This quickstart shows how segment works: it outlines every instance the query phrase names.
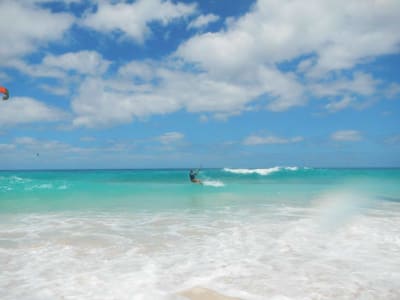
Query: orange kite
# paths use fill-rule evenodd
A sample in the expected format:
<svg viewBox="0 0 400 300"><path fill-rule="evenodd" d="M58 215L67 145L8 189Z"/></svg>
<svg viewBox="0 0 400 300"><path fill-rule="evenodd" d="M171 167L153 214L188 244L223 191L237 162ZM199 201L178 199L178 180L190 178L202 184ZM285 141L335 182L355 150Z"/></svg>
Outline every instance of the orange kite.
<svg viewBox="0 0 400 300"><path fill-rule="evenodd" d="M0 93L4 94L3 99L3 100L7 100L9 97L9 92L7 88L0 86Z"/></svg>

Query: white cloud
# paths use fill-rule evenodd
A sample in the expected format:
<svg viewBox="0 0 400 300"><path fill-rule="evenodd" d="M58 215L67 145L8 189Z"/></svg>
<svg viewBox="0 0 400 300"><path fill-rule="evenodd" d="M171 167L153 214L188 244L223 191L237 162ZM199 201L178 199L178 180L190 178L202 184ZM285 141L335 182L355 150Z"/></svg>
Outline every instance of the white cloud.
<svg viewBox="0 0 400 300"><path fill-rule="evenodd" d="M156 76L156 68L157 68L155 63L151 61L133 61L121 67L118 72L120 76L127 78L135 79L139 79L149 81L152 79Z"/></svg>
<svg viewBox="0 0 400 300"><path fill-rule="evenodd" d="M73 16L63 13L53 13L45 9L35 5L34 2L14 0L4 0L0 2L0 33L2 45L0 48L0 59L2 62L28 54L35 51L38 47L42 46L51 41L59 40L66 31L72 25L75 20Z"/></svg>
<svg viewBox="0 0 400 300"><path fill-rule="evenodd" d="M91 75L100 74L104 73L107 69L111 62L103 59L101 55L95 51L81 51L79 52L73 52L67 53L60 55L48 55L43 59L42 63L44 67L59 69L66 71L75 71L81 74L87 74Z"/></svg>
<svg viewBox="0 0 400 300"><path fill-rule="evenodd" d="M59 121L65 118L66 114L60 110L56 108L48 106L41 102L31 98L23 97L13 97L12 99L5 101L1 103L0 125L13 126L19 124L29 123L36 122L46 122Z"/></svg>
<svg viewBox="0 0 400 300"><path fill-rule="evenodd" d="M335 141L358 141L362 140L362 136L360 132L355 130L341 130L343 131L338 131L334 132L331 136L331 139Z"/></svg>
<svg viewBox="0 0 400 300"><path fill-rule="evenodd" d="M78 85L85 76L100 76L106 72L111 63L110 61L103 59L99 53L95 51L80 51L78 52L69 52L59 55L53 55L49 54L45 56L39 64L29 64L21 60L11 60L5 63L8 67L12 67L29 76L34 77L53 78L57 80L57 83L47 84L39 84L38 87L45 91L54 95L63 96L69 95L71 86Z"/></svg>
<svg viewBox="0 0 400 300"><path fill-rule="evenodd" d="M186 17L192 14L196 11L196 4L175 3L170 1L154 0L139 0L132 3L120 3L114 4L103 1L98 3L98 7L96 12L86 16L82 23L87 26L99 31L108 33L115 31L121 31L131 38L140 43L144 42L151 32L149 27L149 23L156 22L166 25L177 19Z"/></svg>
<svg viewBox="0 0 400 300"><path fill-rule="evenodd" d="M368 74L360 72L356 72L351 76L354 77L350 79L346 78L339 78L339 79L323 83L311 84L310 89L315 95L319 97L332 96L336 96L349 93L362 95L363 96L369 96L374 94L380 81L373 78L371 74Z"/></svg>
<svg viewBox="0 0 400 300"><path fill-rule="evenodd" d="M87 78L80 87L79 94L72 100L72 108L77 115L72 123L76 126L84 126L88 127L107 126L123 123L130 123L134 117L138 118L147 117L153 114L163 114L173 112L181 108L177 100L169 97L169 95L164 95L156 93L150 93L138 91L134 84L126 85L121 85L121 82L115 82L92 78Z"/></svg>
<svg viewBox="0 0 400 300"><path fill-rule="evenodd" d="M48 67L40 64L29 64L23 61L23 60L16 59L14 60L9 60L4 63L5 66L11 67L16 69L22 73L26 74L32 77L40 77L57 78L61 78L65 76L65 72L59 69L51 68Z"/></svg>
<svg viewBox="0 0 400 300"><path fill-rule="evenodd" d="M331 112L337 112L346 108L354 104L354 99L351 97L347 96L338 101L334 101L329 103L325 106L328 111Z"/></svg>
<svg viewBox="0 0 400 300"><path fill-rule="evenodd" d="M134 62L120 69L119 77L114 80L105 80L98 78L88 78L82 83L77 96L73 99L72 107L76 115L74 125L91 127L112 125L116 123L129 123L135 118L144 118L156 114L167 114L181 109L185 109L190 112L210 112L216 114L226 114L231 115L236 112L243 110L249 101L257 95L257 89L251 82L245 88L237 84L213 78L204 73L188 73L171 68L167 65L157 65L151 62L145 63Z"/></svg>
<svg viewBox="0 0 400 300"><path fill-rule="evenodd" d="M218 21L220 19L219 16L218 16L214 14L207 14L205 15L201 15L196 18L196 19L189 23L188 27L189 29L194 28L196 29L203 28L205 27L211 23Z"/></svg>
<svg viewBox="0 0 400 300"><path fill-rule="evenodd" d="M256 95L251 89L247 90L231 82L215 79L203 73L197 74L182 72L166 69L162 69L159 73L163 81L159 91L160 95L166 95L173 99L178 99L180 106L191 112L230 112L243 109L246 103Z"/></svg>
<svg viewBox="0 0 400 300"><path fill-rule="evenodd" d="M272 111L284 111L292 107L305 105L304 104L308 101L304 95L305 88L298 82L296 77L292 74L284 74L276 69L263 67L260 69L258 81L258 89L260 95L265 94L272 97L267 106L268 109ZM246 85L242 88L246 89Z"/></svg>
<svg viewBox="0 0 400 300"><path fill-rule="evenodd" d="M172 144L180 141L183 140L184 136L185 135L179 132L168 132L156 138L160 143L165 144Z"/></svg>
<svg viewBox="0 0 400 300"><path fill-rule="evenodd" d="M319 97L341 95L345 93L356 93L364 96L374 94L379 81L364 73L356 73L352 79L341 79L332 82L315 83L326 78L327 72L338 70L348 70L373 57L399 51L400 39L400 20L396 12L400 11L400 2L396 0L368 0L364 1L352 0L327 1L311 0L278 1L274 0L259 0L247 14L228 23L226 29L219 32L196 35L179 46L175 54L186 62L193 63L210 75L231 82L239 83L242 88L246 88L243 83L253 80L259 83L258 95L272 96L275 100L267 106L270 110L277 111L285 110L306 103L304 92L308 91ZM275 70L276 64L289 62L305 54L305 59L300 61L297 69L299 76L305 73L312 75L305 84L301 84L299 79L296 75ZM279 80L274 76L266 76L257 69L278 75Z"/></svg>
<svg viewBox="0 0 400 300"><path fill-rule="evenodd" d="M80 51L78 52L70 52L59 55L46 55L40 64L28 64L21 60L11 60L5 63L7 66L15 68L21 72L29 75L33 77L66 78L67 72L72 71L82 75L100 75L105 73L111 62L103 59L101 55L95 51Z"/></svg>
<svg viewBox="0 0 400 300"><path fill-rule="evenodd" d="M350 68L363 59L373 56L397 52L400 39L398 12L400 8L400 3L396 0L379 1L373 0L360 1L356 0L323 1L313 0L278 1L274 0L259 0L251 11L235 22L231 22L227 30L216 33L208 33L194 37L182 45L178 50L178 54L191 61L198 62L207 69L222 68L235 64L239 69L251 63L275 63L293 59L301 55L313 53L317 54L316 68L325 71Z"/></svg>
<svg viewBox="0 0 400 300"><path fill-rule="evenodd" d="M248 145L252 145L273 144L284 144L295 143L300 142L304 140L304 138L300 136L289 138L284 138L271 135L267 136L264 136L252 135L248 137L243 141L243 144Z"/></svg>

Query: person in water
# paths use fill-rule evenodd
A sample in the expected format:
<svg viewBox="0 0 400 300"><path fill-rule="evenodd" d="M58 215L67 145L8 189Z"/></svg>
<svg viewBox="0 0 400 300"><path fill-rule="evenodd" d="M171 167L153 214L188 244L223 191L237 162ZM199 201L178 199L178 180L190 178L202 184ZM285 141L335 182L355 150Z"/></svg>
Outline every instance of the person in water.
<svg viewBox="0 0 400 300"><path fill-rule="evenodd" d="M199 170L195 171L192 169L191 168L189 175L190 179L192 183L196 183L201 184L202 182L198 179L196 177L198 173L198 171Z"/></svg>

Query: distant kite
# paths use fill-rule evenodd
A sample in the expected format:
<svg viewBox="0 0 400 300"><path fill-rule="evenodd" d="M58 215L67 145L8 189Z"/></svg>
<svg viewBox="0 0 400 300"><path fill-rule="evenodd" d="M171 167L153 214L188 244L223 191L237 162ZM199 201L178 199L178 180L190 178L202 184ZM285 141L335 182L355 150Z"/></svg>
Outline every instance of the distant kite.
<svg viewBox="0 0 400 300"><path fill-rule="evenodd" d="M2 99L5 100L7 100L9 97L9 92L7 88L0 86L0 93L4 94Z"/></svg>

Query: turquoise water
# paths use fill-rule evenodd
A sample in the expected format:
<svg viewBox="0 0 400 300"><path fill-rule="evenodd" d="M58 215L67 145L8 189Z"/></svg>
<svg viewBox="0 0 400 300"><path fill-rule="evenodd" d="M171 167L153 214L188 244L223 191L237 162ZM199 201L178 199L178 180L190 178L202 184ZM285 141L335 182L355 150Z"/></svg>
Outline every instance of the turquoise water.
<svg viewBox="0 0 400 300"><path fill-rule="evenodd" d="M288 201L307 202L315 196L325 191L348 188L364 192L368 191L369 195L382 200L395 200L400 198L400 169L320 169L298 168L272 168L268 169L202 169L198 177L204 181L203 185L191 184L188 179L188 170L124 170L66 171L0 171L0 213L9 212L18 212L85 209L105 210L191 208L203 207L226 204L224 200L233 205L253 205L260 202Z"/></svg>
<svg viewBox="0 0 400 300"><path fill-rule="evenodd" d="M198 173L203 185L189 183L188 170L97 170L55 171L0 171L0 299L9 300L91 299L118 300L138 299L183 300L182 295L198 287L241 299L400 299L400 169L321 169L290 167L275 167L260 169L203 169Z"/></svg>

